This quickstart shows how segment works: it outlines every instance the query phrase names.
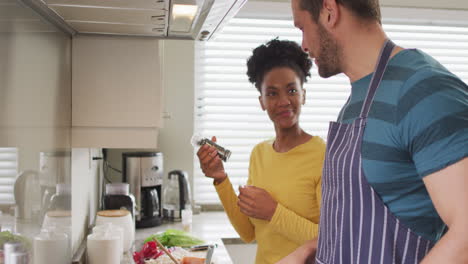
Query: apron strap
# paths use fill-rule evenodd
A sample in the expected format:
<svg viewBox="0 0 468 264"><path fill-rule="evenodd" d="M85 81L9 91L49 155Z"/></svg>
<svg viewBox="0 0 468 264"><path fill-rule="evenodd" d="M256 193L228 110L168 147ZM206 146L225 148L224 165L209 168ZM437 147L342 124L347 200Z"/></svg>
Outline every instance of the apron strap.
<svg viewBox="0 0 468 264"><path fill-rule="evenodd" d="M377 89L380 84L384 74L386 68L390 59L390 56L395 46L395 44L388 38L385 43L380 52L379 58L367 92L367 94L361 110L360 117L363 118L367 118L372 103Z"/></svg>

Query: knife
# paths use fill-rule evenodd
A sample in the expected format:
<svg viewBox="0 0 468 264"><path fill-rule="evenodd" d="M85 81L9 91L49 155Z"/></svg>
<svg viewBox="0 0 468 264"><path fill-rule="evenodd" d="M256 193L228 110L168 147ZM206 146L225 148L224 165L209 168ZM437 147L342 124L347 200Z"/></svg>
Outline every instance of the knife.
<svg viewBox="0 0 468 264"><path fill-rule="evenodd" d="M205 264L211 264L211 260L212 258L215 246L213 245L208 245L208 250L206 256Z"/></svg>
<svg viewBox="0 0 468 264"><path fill-rule="evenodd" d="M207 244L203 245L199 245L190 247L190 251L201 251L208 250L210 246L216 248L217 246L217 244Z"/></svg>

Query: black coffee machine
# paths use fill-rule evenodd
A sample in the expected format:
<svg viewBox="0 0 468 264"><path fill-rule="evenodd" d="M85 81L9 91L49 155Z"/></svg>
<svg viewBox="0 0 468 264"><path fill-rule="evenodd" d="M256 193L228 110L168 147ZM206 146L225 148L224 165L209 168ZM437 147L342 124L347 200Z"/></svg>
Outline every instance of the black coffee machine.
<svg viewBox="0 0 468 264"><path fill-rule="evenodd" d="M161 152L128 152L122 154L123 162L123 181L129 183L130 187L130 192L135 196L136 210L136 228L144 228L157 226L162 223L161 204L160 205L163 177L163 156Z"/></svg>

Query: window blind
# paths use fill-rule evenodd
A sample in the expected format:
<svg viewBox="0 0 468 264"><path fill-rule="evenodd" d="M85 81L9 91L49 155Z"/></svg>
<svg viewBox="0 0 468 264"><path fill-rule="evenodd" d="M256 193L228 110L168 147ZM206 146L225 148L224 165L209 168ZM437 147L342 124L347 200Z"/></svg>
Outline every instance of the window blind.
<svg viewBox="0 0 468 264"><path fill-rule="evenodd" d="M294 28L291 20L254 19L248 18L234 18L224 28L222 33L214 40L198 43L195 50L196 62L196 92L195 131L205 136L216 136L220 144L232 151L232 157L224 165L236 191L238 186L247 182L250 153L254 146L261 141L274 137L273 126L266 113L261 110L258 100L259 93L254 86L249 83L246 74L246 61L255 47L275 37L291 40L301 43L301 32ZM468 28L455 26L405 22L398 20L398 22L384 21L384 29L390 38L398 44L406 48L418 48L435 57L446 67L468 83ZM310 134L319 136L326 140L329 121L334 121L350 93L350 86L348 78L342 74L325 80L318 76L317 69L314 64L309 81L303 86L307 90L306 103L303 107L300 122L302 128ZM198 158L194 156L194 199L197 204L218 204L219 200L211 180L205 177L200 169Z"/></svg>
<svg viewBox="0 0 468 264"><path fill-rule="evenodd" d="M0 148L0 204L5 205L14 204L13 188L17 173L17 150L14 148Z"/></svg>

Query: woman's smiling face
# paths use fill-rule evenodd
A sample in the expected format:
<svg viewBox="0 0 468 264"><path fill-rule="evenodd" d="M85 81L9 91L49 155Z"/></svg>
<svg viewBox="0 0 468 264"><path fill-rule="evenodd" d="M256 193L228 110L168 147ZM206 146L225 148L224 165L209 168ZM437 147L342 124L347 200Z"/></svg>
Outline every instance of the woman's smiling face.
<svg viewBox="0 0 468 264"><path fill-rule="evenodd" d="M266 110L275 127L281 129L285 129L297 126L302 105L305 101L305 91L303 90L300 78L295 71L288 67L277 67L265 73L261 87L261 94L259 98L260 103L263 110Z"/></svg>

